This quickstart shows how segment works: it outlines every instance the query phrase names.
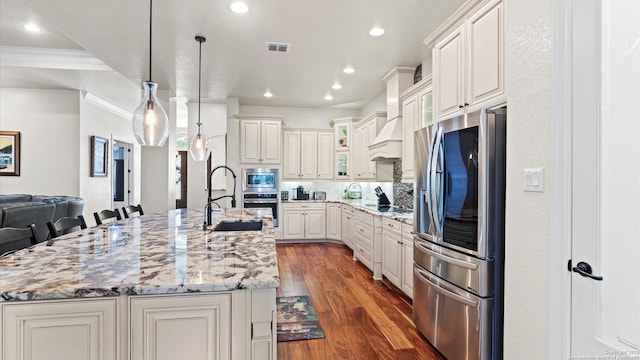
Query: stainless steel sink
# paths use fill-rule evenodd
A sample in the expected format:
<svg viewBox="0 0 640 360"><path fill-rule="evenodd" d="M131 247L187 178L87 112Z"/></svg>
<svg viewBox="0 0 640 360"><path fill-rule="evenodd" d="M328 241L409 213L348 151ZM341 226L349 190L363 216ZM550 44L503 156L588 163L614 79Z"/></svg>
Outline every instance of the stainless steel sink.
<svg viewBox="0 0 640 360"><path fill-rule="evenodd" d="M242 220L240 221L223 221L214 226L213 231L257 231L262 229L263 225L263 220Z"/></svg>

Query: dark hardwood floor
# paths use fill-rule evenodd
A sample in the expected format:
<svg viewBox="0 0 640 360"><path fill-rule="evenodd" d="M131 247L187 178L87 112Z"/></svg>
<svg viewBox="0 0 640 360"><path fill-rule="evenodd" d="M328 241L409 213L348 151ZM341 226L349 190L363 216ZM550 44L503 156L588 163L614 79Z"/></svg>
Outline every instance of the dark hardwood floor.
<svg viewBox="0 0 640 360"><path fill-rule="evenodd" d="M324 339L305 340L277 343L278 360L319 359L443 359L436 351L420 334L411 321L412 311L411 301L392 285L384 281L376 281L372 279L372 273L360 263L352 260L352 252L346 246L327 243L314 243L310 244L277 244L277 250L281 281L280 287L277 291L277 296L309 295L319 321L326 335Z"/></svg>

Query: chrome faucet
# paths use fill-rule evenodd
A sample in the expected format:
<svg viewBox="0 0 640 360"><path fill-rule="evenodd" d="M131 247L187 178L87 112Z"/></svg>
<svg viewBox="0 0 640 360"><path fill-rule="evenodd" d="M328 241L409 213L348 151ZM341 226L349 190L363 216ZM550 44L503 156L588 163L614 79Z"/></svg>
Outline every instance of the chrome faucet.
<svg viewBox="0 0 640 360"><path fill-rule="evenodd" d="M224 165L221 165L216 167L208 174L207 181L208 196L206 205L205 206L205 221L203 225L203 229L207 229L207 226L211 225L212 205L214 203L220 207L219 204L215 203L218 200L225 198L231 198L231 205L234 209L236 206L236 175L232 169ZM216 198L212 198L212 181L211 181L213 173L220 168L226 169L230 171L233 177L234 182L232 195L224 195Z"/></svg>

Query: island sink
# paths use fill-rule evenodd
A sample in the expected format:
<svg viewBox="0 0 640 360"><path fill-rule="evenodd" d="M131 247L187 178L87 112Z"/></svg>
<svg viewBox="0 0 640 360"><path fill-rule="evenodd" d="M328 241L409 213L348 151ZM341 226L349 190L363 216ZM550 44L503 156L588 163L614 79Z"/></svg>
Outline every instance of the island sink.
<svg viewBox="0 0 640 360"><path fill-rule="evenodd" d="M263 220L249 220L247 221L223 221L214 226L213 231L254 231L261 230L263 226Z"/></svg>

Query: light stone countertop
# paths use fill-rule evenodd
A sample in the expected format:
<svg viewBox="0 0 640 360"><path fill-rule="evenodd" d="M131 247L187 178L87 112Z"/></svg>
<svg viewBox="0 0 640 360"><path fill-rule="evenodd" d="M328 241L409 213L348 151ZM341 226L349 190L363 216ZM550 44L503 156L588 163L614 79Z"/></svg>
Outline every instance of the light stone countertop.
<svg viewBox="0 0 640 360"><path fill-rule="evenodd" d="M213 232L210 226L205 232L202 228L204 214L203 210L179 209L132 218L79 231L54 239L49 247L45 241L0 259L0 301L58 299L128 295L228 291L244 289L275 288L279 286L279 275L272 221L270 211L255 209L240 210L232 209L213 213L212 220L213 226L222 220L246 220L260 218L265 222L261 231Z"/></svg>
<svg viewBox="0 0 640 360"><path fill-rule="evenodd" d="M377 205L375 200L353 199L329 199L325 200L282 200L282 204L291 203L333 203L346 204L356 208L361 211L374 215L380 215L386 217L411 225L413 224L413 212L409 213L401 213L393 211L381 211L377 210Z"/></svg>

